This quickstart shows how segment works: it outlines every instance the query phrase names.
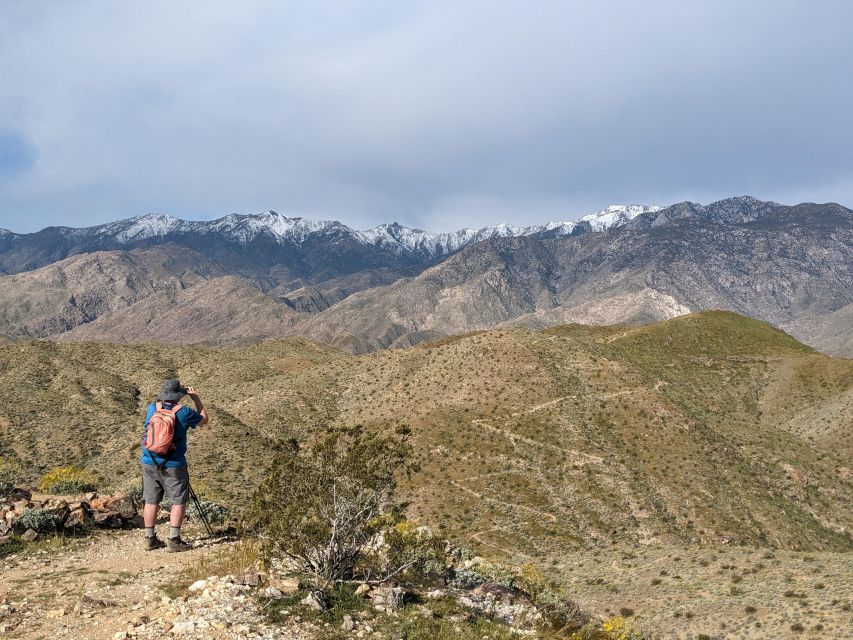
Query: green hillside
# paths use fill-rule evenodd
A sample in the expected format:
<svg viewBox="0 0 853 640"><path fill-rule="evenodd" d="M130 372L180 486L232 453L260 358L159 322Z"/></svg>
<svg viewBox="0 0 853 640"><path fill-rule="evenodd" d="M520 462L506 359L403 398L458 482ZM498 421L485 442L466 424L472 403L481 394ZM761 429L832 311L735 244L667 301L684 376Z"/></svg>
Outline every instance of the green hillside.
<svg viewBox="0 0 853 640"><path fill-rule="evenodd" d="M850 549L853 499L849 461L853 361L823 356L764 323L726 312L705 312L643 327L570 325L537 332L514 328L475 333L408 348L352 357L304 340L273 341L242 348L188 348L35 342L0 344L0 455L15 455L30 467L33 479L52 465L85 464L114 486L136 476L143 410L164 377L176 375L198 388L212 413L212 424L192 435L189 458L193 472L223 497L237 498L259 478L269 460L269 445L281 438L307 438L327 424L361 424L381 430L403 421L411 426L422 471L404 484L415 517L486 553L540 560L556 559L569 548L640 542L761 544L798 549Z"/></svg>

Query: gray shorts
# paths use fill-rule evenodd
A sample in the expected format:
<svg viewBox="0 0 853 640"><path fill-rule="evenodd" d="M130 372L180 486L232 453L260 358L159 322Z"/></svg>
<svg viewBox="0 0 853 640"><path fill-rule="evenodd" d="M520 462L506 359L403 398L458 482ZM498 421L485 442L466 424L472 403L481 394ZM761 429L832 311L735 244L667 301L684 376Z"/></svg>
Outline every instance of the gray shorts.
<svg viewBox="0 0 853 640"><path fill-rule="evenodd" d="M165 494L171 500L172 504L181 505L187 502L189 495L189 476L187 467L165 467L161 470L158 466L142 463L143 491L143 501L147 504L160 504Z"/></svg>

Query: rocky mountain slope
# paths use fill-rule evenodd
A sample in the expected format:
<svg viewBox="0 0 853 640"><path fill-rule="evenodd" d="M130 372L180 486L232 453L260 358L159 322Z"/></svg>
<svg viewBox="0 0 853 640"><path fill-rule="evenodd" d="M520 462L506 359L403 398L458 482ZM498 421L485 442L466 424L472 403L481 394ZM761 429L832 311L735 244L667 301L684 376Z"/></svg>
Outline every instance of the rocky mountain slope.
<svg viewBox="0 0 853 640"><path fill-rule="evenodd" d="M273 341L241 348L141 346L37 342L0 345L0 455L20 458L35 475L59 463L80 463L103 476L107 485L119 485L136 475L142 414L163 377L177 375L199 389L212 415L212 426L193 434L190 457L194 472L215 490L234 499L263 473L271 444L292 437L307 438L329 424L363 424L372 429L388 429L402 422L410 424L421 472L403 485L416 518L480 549L524 558L557 558L566 548L608 545L613 542L765 544L798 549L850 549L853 512L851 405L853 361L822 356L768 325L730 313L704 312L642 327L569 325L538 332L523 328L497 329L354 358L307 341Z"/></svg>
<svg viewBox="0 0 853 640"><path fill-rule="evenodd" d="M476 230L467 228L447 233L433 233L405 227L397 223L385 224L363 231L356 230L336 221L318 221L288 217L273 211L252 215L233 214L211 221L184 221L159 212L87 228L51 227L33 234L16 234L0 228L0 273L14 273L30 270L72 255L94 251L136 248L169 242L192 249L217 247L220 259L226 260L226 248L237 255L247 248L272 255L254 256L258 269L273 258L279 263L318 269L311 256L294 256L295 251L310 255L309 248L318 253L331 253L333 258L359 257L368 262L372 259L394 263L394 256L409 259L399 264L427 263L459 250L468 244L495 237L513 237L548 232L564 235L579 231L602 231L628 222L640 215L660 211L656 205L615 205L572 222L555 222L524 227L502 224L493 225ZM360 245L364 250L357 256L345 254ZM239 256L232 256L230 260L239 262Z"/></svg>
<svg viewBox="0 0 853 640"><path fill-rule="evenodd" d="M566 322L598 323L645 322L681 315L695 309L722 308L760 318L798 334L822 341L820 326L844 321L831 315L853 301L853 212L837 205L784 207L749 201L742 203L722 202L710 207L677 205L653 214L645 214L605 234L586 234L554 238L538 236L496 240L476 244L412 278L356 294L305 322L302 330L315 338L364 351L509 323L540 327ZM826 346L845 349L831 329L825 329L835 339Z"/></svg>
<svg viewBox="0 0 853 640"><path fill-rule="evenodd" d="M62 333L150 297L164 296L173 298L178 293L210 278L225 275L223 270L213 261L198 253L172 251L167 247L154 247L146 251L102 252L75 256L33 271L0 278L0 334L8 339L42 337Z"/></svg>
<svg viewBox="0 0 853 640"><path fill-rule="evenodd" d="M665 207L613 207L575 222L520 228L504 225L437 235L388 224L362 233L335 222L314 222L267 213L256 216L231 216L210 222L185 222L157 214L82 230L55 228L26 236L4 235L0 240L0 266L10 272L69 253L74 254L48 266L0 278L0 339L61 336L65 340L200 342L224 344L301 334L360 353L464 332L511 324L539 328L565 323L651 322L707 308L723 308L766 320L829 354L853 356L848 308L853 302L853 212L836 204L804 204L791 207L740 196L705 206L687 202ZM159 265L141 273L139 263Z"/></svg>

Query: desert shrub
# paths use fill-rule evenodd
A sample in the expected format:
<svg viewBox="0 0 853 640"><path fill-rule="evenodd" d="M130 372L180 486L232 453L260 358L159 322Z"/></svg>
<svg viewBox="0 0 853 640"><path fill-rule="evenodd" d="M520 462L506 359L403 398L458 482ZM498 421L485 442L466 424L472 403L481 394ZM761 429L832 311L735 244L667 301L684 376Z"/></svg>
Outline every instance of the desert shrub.
<svg viewBox="0 0 853 640"><path fill-rule="evenodd" d="M88 471L70 466L56 467L47 472L40 480L39 487L42 492L52 494L66 494L87 492L97 490L97 477Z"/></svg>
<svg viewBox="0 0 853 640"><path fill-rule="evenodd" d="M223 523L226 519L228 515L228 509L223 505L209 500L199 499L200 511L197 505L192 501L188 502L186 512L189 517L195 520L201 521L201 514L205 515L211 524Z"/></svg>
<svg viewBox="0 0 853 640"><path fill-rule="evenodd" d="M143 492L143 487L141 481L127 487L126 492L136 509L140 509L144 505Z"/></svg>
<svg viewBox="0 0 853 640"><path fill-rule="evenodd" d="M450 572L447 580L448 586L458 589L471 589L476 587L489 581L488 577L472 569L466 569L460 568Z"/></svg>
<svg viewBox="0 0 853 640"><path fill-rule="evenodd" d="M628 622L623 617L615 617L599 622L591 622L574 632L568 637L572 640L647 640L648 636L633 630Z"/></svg>
<svg viewBox="0 0 853 640"><path fill-rule="evenodd" d="M57 513L37 508L27 508L15 522L15 526L20 530L32 529L40 533L55 531L62 525L63 517Z"/></svg>
<svg viewBox="0 0 853 640"><path fill-rule="evenodd" d="M379 582L402 573L413 564L396 564L392 559L378 567L368 550L379 548L395 535L394 525L402 521L402 505L395 500L397 473L411 470L407 428L399 428L393 436L370 433L359 427L328 430L306 448L293 441L276 451L270 473L256 492L247 515L247 526L262 538L266 556L286 556L297 564L311 585L321 591L342 580L364 579Z"/></svg>
<svg viewBox="0 0 853 640"><path fill-rule="evenodd" d="M16 487L20 487L23 483L23 470L21 466L17 461L10 458L0 458L0 496L4 496L10 494Z"/></svg>
<svg viewBox="0 0 853 640"><path fill-rule="evenodd" d="M411 583L419 584L445 573L446 567L445 540L433 534L427 527L419 527L407 520L398 520L391 514L384 516L386 520L383 527L382 544L365 558L364 578L368 580L372 576L386 575L400 566L404 568L397 576L397 580L405 580Z"/></svg>

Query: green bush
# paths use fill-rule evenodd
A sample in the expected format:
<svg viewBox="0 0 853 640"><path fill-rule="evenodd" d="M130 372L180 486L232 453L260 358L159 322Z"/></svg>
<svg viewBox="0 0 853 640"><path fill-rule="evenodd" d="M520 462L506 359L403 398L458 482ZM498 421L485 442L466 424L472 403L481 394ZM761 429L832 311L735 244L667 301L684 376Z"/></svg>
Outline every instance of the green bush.
<svg viewBox="0 0 853 640"><path fill-rule="evenodd" d="M193 501L189 501L186 512L189 517L195 520L201 521L201 514L205 515L211 524L223 523L226 519L228 515L228 511L227 507L215 502L208 500L200 499L199 504L201 507L201 512Z"/></svg>
<svg viewBox="0 0 853 640"><path fill-rule="evenodd" d="M261 535L265 541L264 554L273 557L288 557L299 565L306 579L315 590L322 591L341 581L359 579L380 581L399 574L409 567L394 564L401 556L389 557L386 562L377 563L375 554L366 554L365 550L379 548L386 535L393 537L393 527L402 520L402 505L395 501L397 473L413 469L409 462L408 428L400 427L393 436L370 433L359 427L326 431L305 449L293 441L276 452L270 474L256 492L247 516L247 526Z"/></svg>
<svg viewBox="0 0 853 640"><path fill-rule="evenodd" d="M22 531L32 529L40 533L56 531L62 524L63 520L62 516L54 512L36 508L28 508L22 514L14 523L16 528Z"/></svg>
<svg viewBox="0 0 853 640"><path fill-rule="evenodd" d="M68 494L89 492L97 490L97 477L89 471L71 466L54 467L42 477L39 486L42 492L52 494Z"/></svg>
<svg viewBox="0 0 853 640"><path fill-rule="evenodd" d="M20 487L23 483L23 471L21 466L17 461L7 458L0 458L0 496L5 496L11 493L15 488Z"/></svg>

